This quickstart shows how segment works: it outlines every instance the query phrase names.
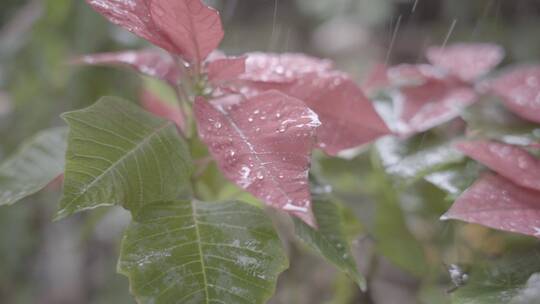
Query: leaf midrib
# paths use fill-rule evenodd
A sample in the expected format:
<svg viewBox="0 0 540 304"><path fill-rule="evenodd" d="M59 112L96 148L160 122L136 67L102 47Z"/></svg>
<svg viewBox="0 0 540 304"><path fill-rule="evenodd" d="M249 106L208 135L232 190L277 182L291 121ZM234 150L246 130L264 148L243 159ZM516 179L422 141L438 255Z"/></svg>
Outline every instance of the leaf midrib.
<svg viewBox="0 0 540 304"><path fill-rule="evenodd" d="M99 181L105 176L110 173L113 168L115 168L129 157L136 152L142 147L146 145L154 136L158 134L163 130L172 125L172 123L167 121L159 126L150 133L145 136L142 141L137 144L130 150L111 165L99 175L95 178L89 183L85 190L77 195L65 205L62 209L66 210L72 206L75 201L79 200L83 196Z"/></svg>

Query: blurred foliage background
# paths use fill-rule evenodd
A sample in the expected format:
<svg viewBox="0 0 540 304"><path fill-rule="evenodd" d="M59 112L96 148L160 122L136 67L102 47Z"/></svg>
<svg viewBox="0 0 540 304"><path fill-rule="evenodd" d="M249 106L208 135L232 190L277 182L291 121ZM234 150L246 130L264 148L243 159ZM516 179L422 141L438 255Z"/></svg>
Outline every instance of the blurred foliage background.
<svg viewBox="0 0 540 304"><path fill-rule="evenodd" d="M536 246L532 240L468 225L437 221L451 203L444 193L425 183L400 187L384 173L376 154L367 152L351 160L317 158L315 171L334 187L335 196L347 204L347 216L360 218L360 224L352 219L349 227L360 266L371 282L370 293L362 295L350 281L297 244L288 244L292 267L280 279L277 293L271 303L344 303L449 303L445 289L451 285L443 263L473 263L486 257L506 255L508 247L529 249ZM459 41L487 41L502 44L507 52L506 63L538 61L540 53L540 0L476 0L472 1L430 0L216 0L207 2L221 11L226 31L222 49L231 55L249 51L302 52L335 60L338 66L361 80L376 63L416 63L424 61L423 52L427 46ZM63 124L58 116L62 112L87 106L103 95L119 96L137 101L142 80L129 71L106 68L69 66L68 60L81 54L143 47L145 42L111 25L87 6L83 0L1 0L0 5L0 159L4 159L27 137L44 128ZM120 234L128 220L121 210L100 210L58 222L51 221L58 197L58 186L53 186L16 206L0 208L0 303L132 303L126 279L115 273ZM427 143L423 137L410 144L417 149Z"/></svg>

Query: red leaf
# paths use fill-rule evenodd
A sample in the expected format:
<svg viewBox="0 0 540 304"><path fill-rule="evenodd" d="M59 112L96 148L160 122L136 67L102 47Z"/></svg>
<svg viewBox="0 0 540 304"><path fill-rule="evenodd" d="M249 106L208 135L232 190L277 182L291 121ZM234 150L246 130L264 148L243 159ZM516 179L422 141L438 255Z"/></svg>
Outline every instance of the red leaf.
<svg viewBox="0 0 540 304"><path fill-rule="evenodd" d="M453 219L461 220L467 222L479 224L496 229L540 237L540 192L521 187L500 176L488 174L482 177L477 181L459 197L447 213L441 217L442 220Z"/></svg>
<svg viewBox="0 0 540 304"><path fill-rule="evenodd" d="M390 68L388 72L391 84L399 88L392 95L398 121L396 128L397 133L405 136L420 132L423 132L458 117L464 108L474 103L477 99L477 95L473 89L467 84L431 65L401 65Z"/></svg>
<svg viewBox="0 0 540 304"><path fill-rule="evenodd" d="M332 62L298 54L282 54L284 55L256 53L249 55L246 61L246 73L240 77L243 81L240 91L245 94L257 94L264 91L274 89L301 100L318 115L322 125L317 130L318 145L326 152L331 155L335 155L344 150L365 144L379 137L390 133L389 129L374 109L373 105L358 86L345 74L332 70Z"/></svg>
<svg viewBox="0 0 540 304"><path fill-rule="evenodd" d="M502 143L485 141L471 141L469 142L462 142L456 145L458 149L468 156L483 164L499 174L509 179L518 185L540 191L540 161L526 151L518 147Z"/></svg>
<svg viewBox="0 0 540 304"><path fill-rule="evenodd" d="M181 130L185 130L185 120L183 115L179 108L171 105L162 100L152 93L146 90L141 93L141 103L144 108L148 111L156 115L169 120L176 123L180 131Z"/></svg>
<svg viewBox="0 0 540 304"><path fill-rule="evenodd" d="M436 66L444 69L466 82L470 82L475 80L479 77L485 75L501 62L504 57L504 50L498 45L486 43L460 43L444 47L432 47L428 48L426 55L429 61Z"/></svg>
<svg viewBox="0 0 540 304"><path fill-rule="evenodd" d="M306 75L299 81L287 88L282 88L283 92L304 101L319 117L322 124L317 130L318 146L330 155L335 155L344 150L357 147L368 143L380 137L391 133L387 126L375 110L370 100L365 96L363 92L347 75L337 72L327 72L322 74L314 73Z"/></svg>
<svg viewBox="0 0 540 304"><path fill-rule="evenodd" d="M477 95L473 89L465 86L455 87L449 87L445 84L440 82L429 82L424 85L417 87L411 87L403 88L400 94L394 96L402 106L398 106L401 110L401 114L398 114L401 122L398 131L399 134L408 135L426 131L460 116L461 112L468 106L477 101Z"/></svg>
<svg viewBox="0 0 540 304"><path fill-rule="evenodd" d="M189 61L198 64L213 50L218 46L224 35L219 14L215 10L204 5L201 0L86 0L96 11L103 15L113 23L119 25L158 46L172 53L182 56Z"/></svg>
<svg viewBox="0 0 540 304"><path fill-rule="evenodd" d="M373 66L369 72L368 72L366 77L361 86L363 90L369 94L376 92L378 90L388 86L390 82L388 78L388 66L384 64L380 63Z"/></svg>
<svg viewBox="0 0 540 304"><path fill-rule="evenodd" d="M315 141L315 130L320 124L316 114L304 105L301 101L276 91L270 91L245 99L239 95L232 95L208 102L200 98L196 101L194 109L201 139L207 144L212 155L227 178L271 206L284 210L301 219L311 226L316 226L311 207L311 201L308 180L308 172L310 164L310 157Z"/></svg>
<svg viewBox="0 0 540 304"><path fill-rule="evenodd" d="M80 57L73 62L76 64L101 65L122 65L127 66L143 74L166 81L172 85L177 85L181 75L179 70L169 55L156 50L146 50L144 51L130 51L115 53L106 53L87 55Z"/></svg>
<svg viewBox="0 0 540 304"><path fill-rule="evenodd" d="M244 73L246 69L246 57L230 57L226 58L222 58L210 61L208 61L206 67L209 81L215 85L219 85L220 83L237 79L240 75Z"/></svg>
<svg viewBox="0 0 540 304"><path fill-rule="evenodd" d="M215 10L207 6L200 0L148 0L152 19L160 29L174 44L178 52L187 60L194 63L201 63L213 50L217 48L223 38L224 34L219 13Z"/></svg>
<svg viewBox="0 0 540 304"><path fill-rule="evenodd" d="M301 79L305 74L316 73L332 70L334 64L328 60L324 60L300 54L293 54L249 53L246 62L246 72L242 78L249 81L265 83L289 83Z"/></svg>
<svg viewBox="0 0 540 304"><path fill-rule="evenodd" d="M489 82L489 86L494 93L502 97L505 104L509 109L518 115L528 120L535 122L540 123L540 65L516 68L508 72Z"/></svg>
<svg viewBox="0 0 540 304"><path fill-rule="evenodd" d="M96 11L104 16L113 23L120 26L158 46L172 53L177 53L177 49L173 42L168 37L164 35L160 28L156 25L151 17L149 6L151 1L156 0L86 0L89 5Z"/></svg>

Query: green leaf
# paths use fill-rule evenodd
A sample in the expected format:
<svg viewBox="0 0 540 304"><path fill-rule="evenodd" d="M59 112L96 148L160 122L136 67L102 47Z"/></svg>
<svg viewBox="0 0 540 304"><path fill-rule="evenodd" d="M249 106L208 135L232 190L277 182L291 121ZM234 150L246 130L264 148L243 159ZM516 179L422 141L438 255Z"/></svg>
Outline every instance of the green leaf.
<svg viewBox="0 0 540 304"><path fill-rule="evenodd" d="M64 192L57 215L57 219L77 212L102 206L121 205L135 213L147 203L172 200L189 196L189 180L192 169L189 153L186 144L180 137L174 124L153 116L127 101L110 97L105 97L87 109L62 114L70 127L66 160Z"/></svg>
<svg viewBox="0 0 540 304"><path fill-rule="evenodd" d="M409 183L413 182L418 179L429 173L451 164L461 162L464 158L463 154L458 151L452 146L452 142L446 141L443 142L439 139L421 137L407 140L402 140L392 137L387 137L377 141L376 146L385 168L388 173L403 179Z"/></svg>
<svg viewBox="0 0 540 304"><path fill-rule="evenodd" d="M313 203L313 211L319 227L317 231L294 217L295 230L296 234L306 245L342 271L346 273L364 290L366 289L366 282L363 276L359 272L354 258L351 252L346 232L344 226L344 220L339 206L329 200L318 198L314 198Z"/></svg>
<svg viewBox="0 0 540 304"><path fill-rule="evenodd" d="M516 255L508 256L498 261L483 263L471 273L470 277L467 284L459 289L453 294L452 303L459 304L488 304L499 303L522 304L531 304L540 303L540 255L534 251L530 251L523 255Z"/></svg>
<svg viewBox="0 0 540 304"><path fill-rule="evenodd" d="M35 136L24 143L22 147L9 158L0 165L0 205L10 205L25 197L35 193L44 187L57 177L62 174L64 167L64 157L66 149L67 128L62 127L60 128L55 128L40 132Z"/></svg>
<svg viewBox="0 0 540 304"><path fill-rule="evenodd" d="M119 272L129 277L132 292L140 303L192 303L196 304L223 303L239 304L244 303L264 303L273 294L278 274L288 267L288 261L283 252L280 241L270 221L260 209L240 202L214 203L179 201L149 204L142 208L128 229L122 243Z"/></svg>

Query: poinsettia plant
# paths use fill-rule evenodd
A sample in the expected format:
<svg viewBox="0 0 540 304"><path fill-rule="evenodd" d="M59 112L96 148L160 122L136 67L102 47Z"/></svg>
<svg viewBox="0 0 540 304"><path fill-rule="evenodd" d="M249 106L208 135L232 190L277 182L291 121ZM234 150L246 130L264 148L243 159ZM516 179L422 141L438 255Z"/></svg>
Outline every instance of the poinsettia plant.
<svg viewBox="0 0 540 304"><path fill-rule="evenodd" d="M116 97L104 97L88 108L62 114L68 126L42 131L0 166L0 206L13 203L44 188L54 180L63 180L63 193L56 219L104 206L121 206L130 212L133 218L123 237L117 270L129 278L131 291L139 303L265 303L273 294L278 276L289 266L274 223L283 223L282 215L291 215L297 238L348 276L364 291L367 283L359 271L352 252L346 222L349 213L320 181L335 178L324 174L324 162L311 164L319 149L330 159L345 155L357 162L368 144L376 142L369 168L379 210L371 235L377 244L377 250L391 261L417 275L424 275L423 270L412 269L400 255L402 250L421 263L431 248L420 248L412 235L395 234L410 229L399 213L400 184L390 177L406 178L410 185L422 179L448 192L455 203L440 219L457 219L502 230L540 237L540 184L538 142L534 131L540 121L540 67L520 66L494 75L490 73L505 57L502 47L487 43L464 43L429 48L426 53L429 64L381 66L362 87L349 75L336 69L331 61L302 54L248 53L231 57L218 50L224 32L219 13L199 0L86 0L90 7L113 23L154 44L154 49L85 55L72 60L72 64L128 66L139 73L163 82L176 95L174 105L149 90L142 90L141 107ZM254 196L246 203L224 195L207 196L202 190L203 176L216 173L227 179L212 190L226 192L224 184ZM520 125L519 132L499 131L491 125ZM386 221L379 216L385 212L398 214L396 220ZM421 148L408 149L420 138ZM501 121L489 121L494 111ZM501 101L491 104L492 96Z"/></svg>

